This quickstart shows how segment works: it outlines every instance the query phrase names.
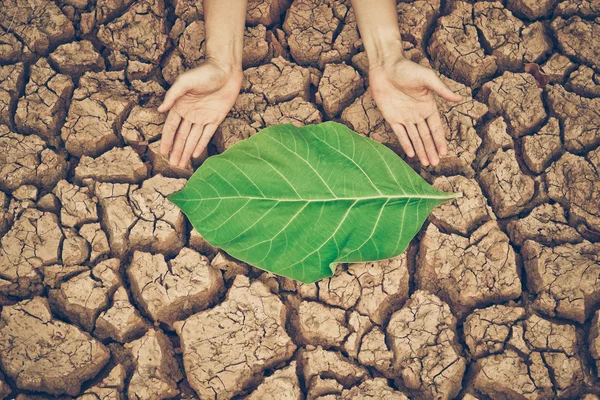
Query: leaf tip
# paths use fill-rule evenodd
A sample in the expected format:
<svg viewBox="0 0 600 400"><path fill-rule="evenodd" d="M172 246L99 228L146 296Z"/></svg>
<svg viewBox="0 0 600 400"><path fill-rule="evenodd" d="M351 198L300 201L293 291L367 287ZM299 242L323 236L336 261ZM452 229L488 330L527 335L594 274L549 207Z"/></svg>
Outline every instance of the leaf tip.
<svg viewBox="0 0 600 400"><path fill-rule="evenodd" d="M462 198L463 196L463 192L456 192L455 195L455 199Z"/></svg>

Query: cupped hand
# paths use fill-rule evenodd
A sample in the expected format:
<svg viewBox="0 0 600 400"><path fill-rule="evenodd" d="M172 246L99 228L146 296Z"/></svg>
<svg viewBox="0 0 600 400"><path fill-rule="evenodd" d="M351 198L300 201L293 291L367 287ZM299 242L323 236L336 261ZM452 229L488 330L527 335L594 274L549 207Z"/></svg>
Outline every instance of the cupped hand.
<svg viewBox="0 0 600 400"><path fill-rule="evenodd" d="M208 60L201 65L180 75L176 81L166 93L163 103L159 106L158 111L163 112L169 111L163 130L160 147L160 153L166 157L170 152L169 161L171 165L178 166L182 168L186 167L191 157L199 157L205 149L220 123L224 120L227 114L233 106L239 93L243 77L241 69L237 70L222 67L215 62Z"/></svg>
<svg viewBox="0 0 600 400"><path fill-rule="evenodd" d="M447 145L440 117L434 97L434 93L446 100L454 102L460 101L462 97L450 90L432 70L400 56L397 60L381 65L371 66L369 72L369 81L371 93L380 111L395 133L407 156L412 157L417 155L422 165L439 165L440 157L447 155Z"/></svg>

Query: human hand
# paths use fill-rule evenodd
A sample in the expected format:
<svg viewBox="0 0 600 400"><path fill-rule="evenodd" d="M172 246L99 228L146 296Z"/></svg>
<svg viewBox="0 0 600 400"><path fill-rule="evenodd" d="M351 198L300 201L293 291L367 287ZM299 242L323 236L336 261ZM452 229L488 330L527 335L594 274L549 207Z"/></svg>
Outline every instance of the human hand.
<svg viewBox="0 0 600 400"><path fill-rule="evenodd" d="M205 149L219 125L233 106L239 93L241 87L243 76L241 69L226 68L211 60L208 60L201 65L180 75L176 81L168 91L163 102L158 108L159 112L169 112L163 129L160 147L160 153L166 157L170 152L170 164L182 168L186 167L191 157L199 157Z"/></svg>
<svg viewBox="0 0 600 400"><path fill-rule="evenodd" d="M437 94L445 100L456 102L462 100L461 96L451 91L432 70L400 56L391 62L370 66L369 77L371 94L383 116L392 128L407 156L412 157L416 154L423 166L431 165L435 166L439 164L440 158L447 154L447 145L444 132L433 93Z"/></svg>

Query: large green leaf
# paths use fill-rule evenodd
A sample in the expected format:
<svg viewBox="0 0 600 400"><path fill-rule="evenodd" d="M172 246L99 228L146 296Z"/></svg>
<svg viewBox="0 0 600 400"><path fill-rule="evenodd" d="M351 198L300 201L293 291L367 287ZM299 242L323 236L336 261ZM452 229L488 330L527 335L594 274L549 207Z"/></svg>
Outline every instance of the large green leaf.
<svg viewBox="0 0 600 400"><path fill-rule="evenodd" d="M192 176L184 189L169 196L169 200L181 208L197 231L212 245L223 249L232 256L265 270L307 283L331 276L337 263L375 261L393 257L403 252L433 208L443 202L456 198L461 194L441 192L429 185L400 158L385 146L356 134L340 123L328 122L299 128L289 124L270 127L235 145L223 153L209 158Z"/></svg>

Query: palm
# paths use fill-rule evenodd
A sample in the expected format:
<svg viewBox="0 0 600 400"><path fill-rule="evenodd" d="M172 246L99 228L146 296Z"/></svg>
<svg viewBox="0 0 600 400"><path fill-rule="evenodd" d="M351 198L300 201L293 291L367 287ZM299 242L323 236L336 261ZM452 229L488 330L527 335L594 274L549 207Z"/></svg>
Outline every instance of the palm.
<svg viewBox="0 0 600 400"><path fill-rule="evenodd" d="M418 121L425 120L437 111L437 108L433 94L430 90L418 84L417 77L411 77L402 82L397 82L385 75L371 79L372 94L382 114L386 120L391 121L397 120L398 123L411 122L415 123Z"/></svg>
<svg viewBox="0 0 600 400"><path fill-rule="evenodd" d="M221 77L217 74L207 71L200 71L202 75L197 89L193 89L178 99L172 109L176 113L183 118L193 123L214 123L218 124L222 121L233 106L235 102L241 86L241 79L226 79L223 83Z"/></svg>
<svg viewBox="0 0 600 400"><path fill-rule="evenodd" d="M444 156L448 150L439 114L433 93L433 89L442 97L451 101L458 101L461 97L453 93L445 86L432 70L403 58L385 66L379 66L371 68L369 73L370 89L374 100L382 114L395 133L401 145L408 156L412 157L416 154L423 165L437 165L440 155Z"/></svg>
<svg viewBox="0 0 600 400"><path fill-rule="evenodd" d="M218 126L224 119L229 111L233 107L241 87L243 76L241 70L227 72L222 68L209 60L200 66L181 75L168 92L163 103L158 111L169 111L163 130L160 149L161 154L166 155L171 151L170 160L171 164L185 167L192 156L199 157L205 149Z"/></svg>

